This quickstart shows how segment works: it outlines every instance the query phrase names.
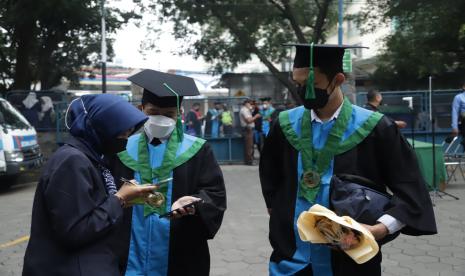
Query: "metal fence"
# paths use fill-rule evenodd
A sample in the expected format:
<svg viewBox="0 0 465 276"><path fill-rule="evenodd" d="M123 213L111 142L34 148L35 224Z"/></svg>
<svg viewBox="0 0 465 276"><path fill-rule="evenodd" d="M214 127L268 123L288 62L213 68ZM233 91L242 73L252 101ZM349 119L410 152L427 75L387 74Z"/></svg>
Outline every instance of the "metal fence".
<svg viewBox="0 0 465 276"><path fill-rule="evenodd" d="M240 124L239 114L245 97L230 97L232 98L220 97L214 98L186 97L182 103L182 116L185 123L194 103L200 104L199 116L201 116L199 133L192 133L186 123L184 131L197 136L207 139L212 147L219 162L224 163L242 162L243 158L243 145ZM42 144L46 144L46 152L52 153L56 148L56 146L64 142L69 133L65 125L65 113L70 102L77 97L75 94L58 91L13 91L6 94L6 99L21 112L36 129L40 138ZM30 92L35 92L39 101L35 106L28 109L24 106L23 101ZM45 114L41 114L41 97L50 97L53 103L53 108ZM138 106L141 102L131 102L133 105ZM226 120L225 114L229 116L231 120ZM216 128L212 127L216 123Z"/></svg>
<svg viewBox="0 0 465 276"><path fill-rule="evenodd" d="M380 92L383 97L383 104L380 108L381 112L396 120L402 120L407 123L407 127L402 131L407 132L412 131L412 127L416 133L431 132L430 109L430 99L431 93L426 90L418 90L416 91L386 91ZM431 112L436 122L435 127L438 132L450 132L451 128L451 107L454 96L461 91L455 90L433 90L432 95L432 101ZM367 92L358 92L356 99L356 104L362 106L366 103L366 96ZM412 108L409 108L409 102L404 98L412 97Z"/></svg>
<svg viewBox="0 0 465 276"><path fill-rule="evenodd" d="M222 138L237 137L241 136L240 118L239 114L245 97L233 97L229 98L225 97L219 97L215 98L187 98L182 101L182 113L185 124L185 131L190 134L200 137L209 139L212 138ZM200 131L192 131L193 128L188 124L189 119L193 117L195 112L200 124ZM193 109L194 104L200 105L200 109L197 113Z"/></svg>
<svg viewBox="0 0 465 276"><path fill-rule="evenodd" d="M185 125L184 131L190 134L207 139L212 146L220 162L234 162L243 160L243 144L240 123L240 110L246 97L186 97L182 103L182 114ZM431 140L431 122L429 117L430 109L430 91L424 90L420 91L383 91L383 104L380 108L380 111L393 119L405 121L408 125L402 131L406 137L415 135L416 139L427 141ZM50 97L53 102L53 112L40 117L41 120L31 120L38 133L48 133L49 140L53 140L57 144L62 143L68 134L64 121L65 113L68 105L75 95L61 91L36 91L37 98ZM436 134L439 142L451 132L451 106L454 96L460 91L456 90L433 90L431 112L435 119ZM30 91L13 91L6 94L6 99L14 106L24 114L28 112L24 107L22 102ZM195 114L200 121L200 128L195 132L187 125L188 117L193 115L192 107L194 103L200 104L200 110ZM359 92L356 96L356 105L363 106L366 102L366 92ZM290 108L284 104L275 103L275 108L279 111ZM407 97L412 97L412 108L409 108ZM134 105L139 105L139 102L133 102ZM230 118L226 121L225 114ZM35 111L40 112L40 108Z"/></svg>

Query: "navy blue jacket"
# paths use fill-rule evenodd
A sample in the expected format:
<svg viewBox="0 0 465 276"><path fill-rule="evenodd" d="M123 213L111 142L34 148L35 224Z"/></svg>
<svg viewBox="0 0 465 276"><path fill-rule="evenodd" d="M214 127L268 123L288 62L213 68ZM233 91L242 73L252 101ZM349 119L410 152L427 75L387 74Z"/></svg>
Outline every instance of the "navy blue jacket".
<svg viewBox="0 0 465 276"><path fill-rule="evenodd" d="M34 198L30 239L24 259L23 275L44 275L91 276L120 275L125 258L121 243L122 237L121 233L127 233L124 213L119 201L106 184L100 166L108 167L103 158L103 148L120 134L132 128L137 129L147 120L146 116L134 107L117 96L105 94L84 96L70 104L67 123L72 137L54 153L43 169Z"/></svg>
<svg viewBox="0 0 465 276"><path fill-rule="evenodd" d="M101 173L86 147L79 140L72 138L66 145L59 148L46 165L41 176L34 199L31 230L31 238L26 251L23 270L23 275L84 275L88 276L97 275L119 275L118 257L113 253L112 242L118 238L113 236L121 225L123 211L119 201L115 196L107 194Z"/></svg>

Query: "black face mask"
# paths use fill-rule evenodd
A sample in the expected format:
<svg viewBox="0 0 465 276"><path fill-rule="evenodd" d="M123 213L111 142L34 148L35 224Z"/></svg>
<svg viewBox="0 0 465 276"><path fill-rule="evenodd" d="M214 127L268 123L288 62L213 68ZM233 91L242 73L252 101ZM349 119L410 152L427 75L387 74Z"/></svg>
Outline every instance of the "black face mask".
<svg viewBox="0 0 465 276"><path fill-rule="evenodd" d="M126 149L127 139L119 138L114 139L109 141L106 141L103 146L103 151L104 155L111 155L116 154Z"/></svg>
<svg viewBox="0 0 465 276"><path fill-rule="evenodd" d="M329 98L329 94L327 93L327 89L314 88L315 96L315 98L309 100L305 99L306 90L307 86L303 85L298 87L298 93L301 98L303 101L304 107L308 109L314 109L312 110L323 108L328 102Z"/></svg>

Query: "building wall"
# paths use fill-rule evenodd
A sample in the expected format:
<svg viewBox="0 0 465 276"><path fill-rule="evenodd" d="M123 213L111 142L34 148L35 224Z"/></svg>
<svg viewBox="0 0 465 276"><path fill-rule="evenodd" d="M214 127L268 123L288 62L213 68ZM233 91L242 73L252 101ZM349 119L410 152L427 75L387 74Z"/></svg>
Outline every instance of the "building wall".
<svg viewBox="0 0 465 276"><path fill-rule="evenodd" d="M355 23L344 19L343 24L343 44L368 46L369 49L356 50L355 54L357 59L364 59L371 58L379 54L384 46L383 39L392 32L393 28L392 22L387 22L374 31L365 34L361 34ZM369 8L366 3L362 2L345 4L344 9L344 16L352 15ZM338 44L338 31L336 26L330 33L328 37L327 43L332 44Z"/></svg>
<svg viewBox="0 0 465 276"><path fill-rule="evenodd" d="M266 97L270 97L279 102L284 102L287 98L287 89L270 73L246 73L242 74L229 73L222 75L221 81L222 87L229 88L229 96L244 96L256 99ZM287 75L289 73L282 73Z"/></svg>

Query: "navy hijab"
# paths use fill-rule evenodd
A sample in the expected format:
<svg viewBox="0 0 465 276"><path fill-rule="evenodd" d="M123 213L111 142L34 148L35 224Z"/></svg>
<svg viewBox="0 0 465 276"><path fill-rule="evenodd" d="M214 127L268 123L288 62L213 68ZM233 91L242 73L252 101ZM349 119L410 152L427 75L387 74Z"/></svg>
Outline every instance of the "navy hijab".
<svg viewBox="0 0 465 276"><path fill-rule="evenodd" d="M132 128L136 130L141 127L148 118L139 110L121 97L109 94L100 94L96 95L85 95L75 100L71 103L65 120L71 135L84 143L91 153L96 161L101 161L101 157L103 153L103 145L116 139L118 135Z"/></svg>

